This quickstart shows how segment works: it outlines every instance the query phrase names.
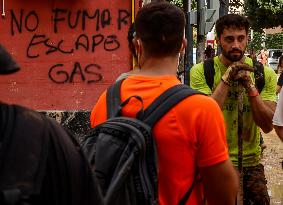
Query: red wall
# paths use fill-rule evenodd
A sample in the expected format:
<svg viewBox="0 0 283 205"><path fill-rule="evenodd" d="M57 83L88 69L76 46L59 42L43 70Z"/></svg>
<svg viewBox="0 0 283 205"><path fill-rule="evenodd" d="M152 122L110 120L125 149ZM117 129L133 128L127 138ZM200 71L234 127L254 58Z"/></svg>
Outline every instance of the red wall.
<svg viewBox="0 0 283 205"><path fill-rule="evenodd" d="M97 100L99 95L113 82L120 73L128 71L131 65L131 60L126 38L129 25L131 19L132 1L118 0L19 0L9 1L5 0L5 17L0 18L0 42L17 60L22 67L21 71L13 75L0 77L0 101L19 104L39 110L74 110L91 109Z"/></svg>

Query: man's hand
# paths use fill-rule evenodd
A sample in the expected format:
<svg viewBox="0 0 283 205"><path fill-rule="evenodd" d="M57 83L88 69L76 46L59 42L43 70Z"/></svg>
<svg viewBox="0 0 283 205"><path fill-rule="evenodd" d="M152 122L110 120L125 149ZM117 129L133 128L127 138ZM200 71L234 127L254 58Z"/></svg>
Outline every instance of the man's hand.
<svg viewBox="0 0 283 205"><path fill-rule="evenodd" d="M240 81L246 89L251 87L254 84L251 77L250 76L250 72L254 72L254 68L244 63L238 62L236 62L229 66L225 73L222 77L222 81L226 84L230 86L231 86L234 81Z"/></svg>
<svg viewBox="0 0 283 205"><path fill-rule="evenodd" d="M248 93L252 88L255 88L255 83L253 79L252 77L251 79L250 73L254 71L254 68L246 64L242 63L238 63L237 66L242 68L242 69L238 71L237 75L235 76L235 80L239 81L244 87Z"/></svg>
<svg viewBox="0 0 283 205"><path fill-rule="evenodd" d="M243 85L247 92L252 88L255 87L255 83L253 79L252 79L250 75L250 71L241 70L241 72L240 70L235 78L235 80L237 80Z"/></svg>

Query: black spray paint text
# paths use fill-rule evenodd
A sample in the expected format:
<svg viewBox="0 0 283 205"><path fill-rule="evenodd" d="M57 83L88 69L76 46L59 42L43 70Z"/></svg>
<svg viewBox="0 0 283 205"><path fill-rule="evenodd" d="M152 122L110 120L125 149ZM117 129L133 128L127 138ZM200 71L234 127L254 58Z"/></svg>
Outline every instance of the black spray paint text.
<svg viewBox="0 0 283 205"><path fill-rule="evenodd" d="M94 53L98 51L114 52L120 48L120 42L116 34L116 32L127 28L131 22L131 18L130 14L127 10L118 8L114 10L106 9L98 9L86 10L86 9L71 11L64 8L56 8L51 11L50 25L52 28L51 33L45 34L40 28L41 26L48 26L48 22L44 21L44 25L40 24L41 19L39 15L41 13L34 10L29 11L22 9L18 12L10 10L11 17L10 30L12 36L26 32L34 34L33 35L28 43L27 41L26 57L30 59L34 59L42 57L45 55L55 54L66 55L75 54L76 51L82 51ZM93 83L97 83L103 79L102 70L101 66L93 63L82 66L80 62L74 62L70 69L67 66L59 62L54 62L49 68L48 76L51 81L57 84L70 83L77 81L81 81L88 84ZM75 31L75 37L71 39L63 36L69 30L70 32ZM106 27L108 31L106 35L103 31ZM93 30L90 34L89 30Z"/></svg>
<svg viewBox="0 0 283 205"><path fill-rule="evenodd" d="M96 49L102 48L106 51L114 51L120 48L120 43L116 35L111 35L105 36L101 34L94 35L90 37L88 35L84 34L79 35L75 40L73 44L72 48L68 48L68 49L64 47L64 40L62 40L62 39L55 43L50 38L45 35L40 35L34 34L29 44L28 45L26 52L26 56L29 58L36 58L40 57L39 51L43 52L46 56L47 55L58 52L62 54L70 54L74 53L74 51L82 49L87 52L95 52ZM43 49L39 49L38 50L39 46L43 46Z"/></svg>
<svg viewBox="0 0 283 205"><path fill-rule="evenodd" d="M112 15L109 9L97 9L93 11L81 10L73 11L69 11L66 9L56 8L52 10L52 27L54 33L58 33L60 27L66 27L70 29L77 30L85 31L88 25L90 29L95 28L94 31L99 31L104 28L108 26L116 25L117 27L114 29L121 30L123 25L128 25L130 22L130 13L126 10L122 9L118 9L117 19L113 21L113 13ZM37 30L40 24L40 19L38 13L34 10L26 12L24 9L21 9L18 16L13 10L10 10L11 16L11 22L10 24L11 34L15 36L16 30L19 34L23 32L23 28L29 32L33 32Z"/></svg>

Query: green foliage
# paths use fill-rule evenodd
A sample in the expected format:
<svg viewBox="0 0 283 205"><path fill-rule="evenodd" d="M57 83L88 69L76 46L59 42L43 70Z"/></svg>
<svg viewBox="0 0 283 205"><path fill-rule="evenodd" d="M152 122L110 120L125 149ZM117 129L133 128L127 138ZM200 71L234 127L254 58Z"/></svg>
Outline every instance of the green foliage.
<svg viewBox="0 0 283 205"><path fill-rule="evenodd" d="M172 3L181 8L183 8L183 2L188 0L165 0ZM197 6L197 0L192 0L191 3L191 8L192 10L196 10Z"/></svg>
<svg viewBox="0 0 283 205"><path fill-rule="evenodd" d="M235 13L235 11L239 9L239 8L244 6L244 5L243 1L237 0L230 0L229 3L229 10L231 13Z"/></svg>
<svg viewBox="0 0 283 205"><path fill-rule="evenodd" d="M265 45L266 48L281 49L283 48L283 33L280 33L276 34L269 34L266 36Z"/></svg>
<svg viewBox="0 0 283 205"><path fill-rule="evenodd" d="M183 0L167 0L167 1L172 3L181 8L183 8Z"/></svg>
<svg viewBox="0 0 283 205"><path fill-rule="evenodd" d="M283 33L271 34L267 34L265 37L265 34L260 32L254 32L253 38L252 41L249 42L248 46L248 50L253 50L257 52L257 53L262 49L265 47L265 48L270 49L278 49L283 48ZM264 45L266 46L263 46Z"/></svg>
<svg viewBox="0 0 283 205"><path fill-rule="evenodd" d="M248 50L252 50L256 52L260 51L263 48L262 45L265 39L264 33L256 32L254 32L253 37L253 39L249 42L248 46Z"/></svg>
<svg viewBox="0 0 283 205"><path fill-rule="evenodd" d="M271 28L276 27L281 25L283 28L283 1L281 0L246 0L244 6L244 10L246 15L249 19L251 23L251 27L255 30L257 31L261 31L265 28Z"/></svg>

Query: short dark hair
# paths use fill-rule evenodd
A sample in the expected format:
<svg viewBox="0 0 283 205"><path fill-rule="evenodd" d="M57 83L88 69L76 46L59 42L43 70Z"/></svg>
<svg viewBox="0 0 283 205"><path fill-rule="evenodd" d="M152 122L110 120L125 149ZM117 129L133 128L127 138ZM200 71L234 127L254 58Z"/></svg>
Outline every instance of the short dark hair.
<svg viewBox="0 0 283 205"><path fill-rule="evenodd" d="M150 3L144 6L138 11L135 22L136 33L137 37L142 40L145 51L146 54L155 57L159 57L172 56L176 55L179 51L181 47L184 33L185 21L185 17L184 13L181 9L174 5L165 1L159 1Z"/></svg>
<svg viewBox="0 0 283 205"><path fill-rule="evenodd" d="M128 32L127 41L128 39L128 45L131 52L134 57L137 58L137 56L135 50L133 40L136 34L135 29L135 23L133 22L130 26Z"/></svg>
<svg viewBox="0 0 283 205"><path fill-rule="evenodd" d="M283 61L283 54L279 57L279 61L278 65L281 66L281 64Z"/></svg>
<svg viewBox="0 0 283 205"><path fill-rule="evenodd" d="M245 30L248 35L249 25L250 25L248 20L246 17L236 14L228 14L219 18L216 22L216 31L218 38L220 37L224 30L232 27L234 28L245 29Z"/></svg>
<svg viewBox="0 0 283 205"><path fill-rule="evenodd" d="M211 58L214 57L215 53L215 49L210 45L208 45L205 50L205 52L204 52L207 58Z"/></svg>

